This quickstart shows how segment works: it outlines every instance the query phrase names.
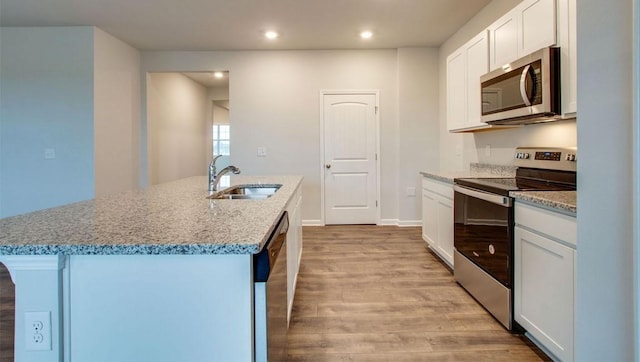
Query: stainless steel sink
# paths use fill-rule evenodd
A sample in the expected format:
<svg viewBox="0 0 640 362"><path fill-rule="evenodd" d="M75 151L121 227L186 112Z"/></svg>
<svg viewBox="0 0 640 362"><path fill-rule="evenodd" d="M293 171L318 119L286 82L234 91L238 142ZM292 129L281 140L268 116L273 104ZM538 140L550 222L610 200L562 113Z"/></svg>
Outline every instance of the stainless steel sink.
<svg viewBox="0 0 640 362"><path fill-rule="evenodd" d="M252 199L265 199L270 197L277 192L282 185L280 184L266 184L262 185L239 185L233 186L210 195L208 198L213 199L229 199L233 200Z"/></svg>

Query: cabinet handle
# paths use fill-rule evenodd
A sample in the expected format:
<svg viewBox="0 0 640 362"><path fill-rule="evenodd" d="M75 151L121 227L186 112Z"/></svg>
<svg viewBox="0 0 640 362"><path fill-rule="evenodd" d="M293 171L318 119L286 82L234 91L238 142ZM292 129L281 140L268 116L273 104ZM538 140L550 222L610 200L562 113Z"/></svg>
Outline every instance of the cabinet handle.
<svg viewBox="0 0 640 362"><path fill-rule="evenodd" d="M332 168L331 167L331 164L325 164L325 168L328 169Z"/></svg>

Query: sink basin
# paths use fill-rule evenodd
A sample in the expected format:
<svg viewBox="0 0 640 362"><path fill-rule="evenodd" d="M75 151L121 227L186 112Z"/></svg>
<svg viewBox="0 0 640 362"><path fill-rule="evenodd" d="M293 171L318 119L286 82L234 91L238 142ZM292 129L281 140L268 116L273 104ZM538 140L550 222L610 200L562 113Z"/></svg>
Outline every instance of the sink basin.
<svg viewBox="0 0 640 362"><path fill-rule="evenodd" d="M277 192L282 185L280 184L266 184L264 185L236 185L215 193L208 197L211 199L229 199L233 200L252 199L265 199L270 197Z"/></svg>

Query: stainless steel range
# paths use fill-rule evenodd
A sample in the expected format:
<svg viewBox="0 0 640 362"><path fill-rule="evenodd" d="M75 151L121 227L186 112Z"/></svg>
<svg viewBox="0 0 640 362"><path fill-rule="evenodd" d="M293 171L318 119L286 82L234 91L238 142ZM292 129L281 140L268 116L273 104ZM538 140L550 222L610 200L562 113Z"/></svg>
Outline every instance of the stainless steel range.
<svg viewBox="0 0 640 362"><path fill-rule="evenodd" d="M508 195L512 191L555 191L576 189L576 157L577 153L575 148L534 148L518 147L515 154L516 176L512 178L460 178L454 180L454 275L457 282L464 288L510 331L520 330L513 318L513 305L514 215L513 198Z"/></svg>

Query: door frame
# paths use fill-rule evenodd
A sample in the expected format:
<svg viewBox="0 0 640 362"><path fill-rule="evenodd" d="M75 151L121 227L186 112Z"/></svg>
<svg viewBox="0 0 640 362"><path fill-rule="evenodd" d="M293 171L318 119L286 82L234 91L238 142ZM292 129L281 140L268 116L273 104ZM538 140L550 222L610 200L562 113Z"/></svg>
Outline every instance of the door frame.
<svg viewBox="0 0 640 362"><path fill-rule="evenodd" d="M325 215L325 137L324 111L324 95L375 95L375 100L375 138L376 168L376 194L377 202L375 224L380 226L382 202L381 204L380 169L380 109L379 105L380 91L376 89L345 89L341 90L327 89L321 89L319 92L319 103L320 115L319 119L320 127L320 162L319 166L320 174L320 195L321 217L320 222L324 227L326 218Z"/></svg>

